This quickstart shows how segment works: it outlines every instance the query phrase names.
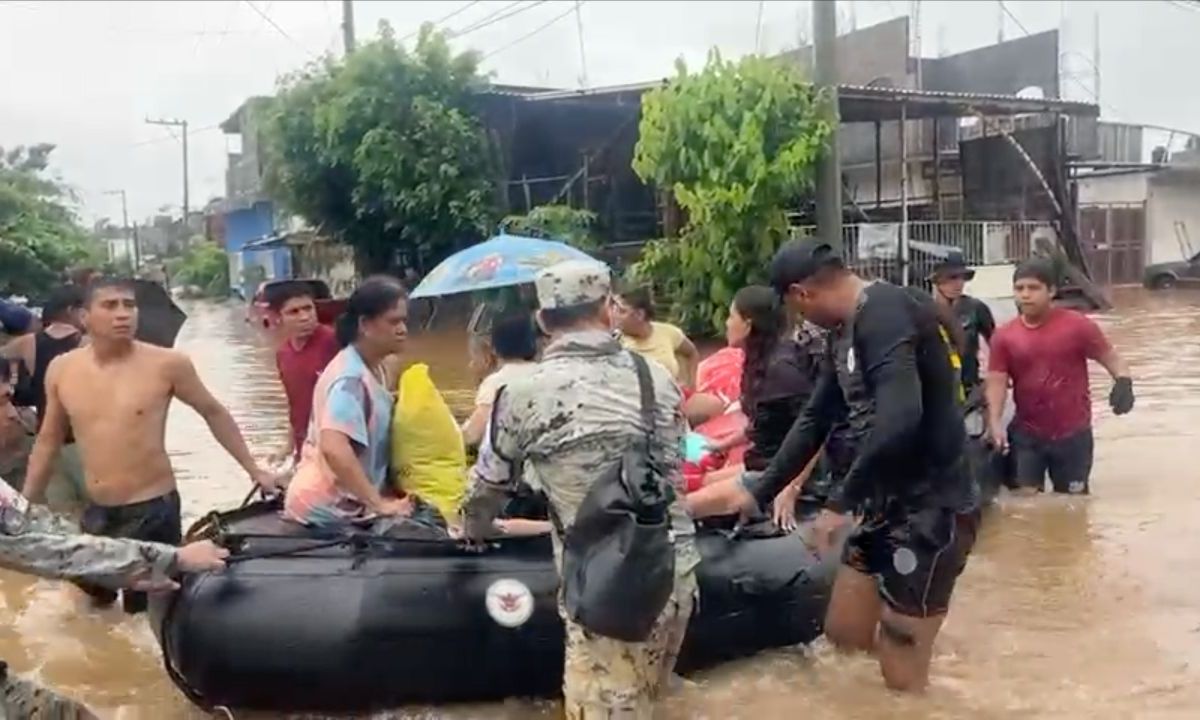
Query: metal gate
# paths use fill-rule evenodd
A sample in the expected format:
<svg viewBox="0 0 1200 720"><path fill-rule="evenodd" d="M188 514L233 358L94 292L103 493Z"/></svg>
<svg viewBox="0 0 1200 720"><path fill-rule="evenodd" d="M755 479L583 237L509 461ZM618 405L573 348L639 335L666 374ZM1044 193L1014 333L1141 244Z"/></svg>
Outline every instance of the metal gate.
<svg viewBox="0 0 1200 720"><path fill-rule="evenodd" d="M1127 204L1088 205L1079 207L1079 228L1081 245L1087 259L1095 283L1102 285L1140 284L1145 265L1145 203Z"/></svg>

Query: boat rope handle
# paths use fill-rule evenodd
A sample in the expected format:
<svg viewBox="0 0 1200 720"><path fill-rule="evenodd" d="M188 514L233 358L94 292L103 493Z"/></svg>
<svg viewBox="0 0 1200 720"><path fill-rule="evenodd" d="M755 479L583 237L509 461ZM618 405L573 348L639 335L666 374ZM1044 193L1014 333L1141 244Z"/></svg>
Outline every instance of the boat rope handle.
<svg viewBox="0 0 1200 720"><path fill-rule="evenodd" d="M236 720L232 712L228 707L224 706L215 706L213 709L214 713L222 713L229 720Z"/></svg>

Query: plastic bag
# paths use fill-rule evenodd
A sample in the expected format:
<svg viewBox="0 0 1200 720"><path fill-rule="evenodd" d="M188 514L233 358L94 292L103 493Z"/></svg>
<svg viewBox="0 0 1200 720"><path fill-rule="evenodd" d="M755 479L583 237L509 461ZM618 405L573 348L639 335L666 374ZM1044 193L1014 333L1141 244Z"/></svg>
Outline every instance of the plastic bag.
<svg viewBox="0 0 1200 720"><path fill-rule="evenodd" d="M392 466L398 489L417 496L438 509L447 521L455 524L466 487L466 456L461 432L455 419L430 377L427 364L414 364L400 376L392 426Z"/></svg>

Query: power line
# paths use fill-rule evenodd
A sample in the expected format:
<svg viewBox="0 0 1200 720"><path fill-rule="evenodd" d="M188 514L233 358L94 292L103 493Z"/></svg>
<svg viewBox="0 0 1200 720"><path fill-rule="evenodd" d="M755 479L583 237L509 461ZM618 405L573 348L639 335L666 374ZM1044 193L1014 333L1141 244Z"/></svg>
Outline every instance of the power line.
<svg viewBox="0 0 1200 720"><path fill-rule="evenodd" d="M250 0L242 0L248 6L283 37L306 53L314 58L320 57L296 40L274 21L269 15L259 8Z"/></svg>
<svg viewBox="0 0 1200 720"><path fill-rule="evenodd" d="M1023 24L1007 7L1004 2L999 2L999 6L1008 17L1013 20L1013 21L1023 33L1027 36L1031 35L1030 31Z"/></svg>
<svg viewBox="0 0 1200 720"><path fill-rule="evenodd" d="M1192 12L1200 12L1200 4L1189 2L1184 2L1177 0L1166 0L1168 4L1180 9Z"/></svg>
<svg viewBox="0 0 1200 720"><path fill-rule="evenodd" d="M455 17L465 11L478 4L482 0L472 0L449 14L430 23L436 27ZM401 38L400 42L403 42L419 34L420 28Z"/></svg>
<svg viewBox="0 0 1200 720"><path fill-rule="evenodd" d="M149 139L128 144L124 147L132 148L146 146L179 139L171 130L171 134L167 136ZM189 135L194 135L199 133L212 131L220 128L220 123L195 129L189 129Z"/></svg>
<svg viewBox="0 0 1200 720"><path fill-rule="evenodd" d="M539 0L532 4L512 11L502 15L497 16L497 13L508 10L516 5L520 4L520 2L515 2L488 16L462 30L456 32L452 32L451 36L456 38L510 18L544 4L548 0Z"/></svg>
<svg viewBox="0 0 1200 720"><path fill-rule="evenodd" d="M576 11L577 7L572 7L565 12L558 15L544 24L536 28L530 32L495 50L482 56L481 61L485 60L518 44L541 32L565 17L571 13ZM587 0L582 0L577 4L582 5Z"/></svg>

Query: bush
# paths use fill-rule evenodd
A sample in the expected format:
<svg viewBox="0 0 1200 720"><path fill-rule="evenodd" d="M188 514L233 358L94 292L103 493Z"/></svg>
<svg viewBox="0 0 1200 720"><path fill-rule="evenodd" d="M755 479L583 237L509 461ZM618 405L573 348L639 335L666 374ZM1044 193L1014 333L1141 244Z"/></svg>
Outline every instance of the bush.
<svg viewBox="0 0 1200 720"><path fill-rule="evenodd" d="M202 242L189 248L172 280L177 286L197 286L204 295L211 297L227 297L230 289L229 276L229 262L226 253L217 245L207 242Z"/></svg>

